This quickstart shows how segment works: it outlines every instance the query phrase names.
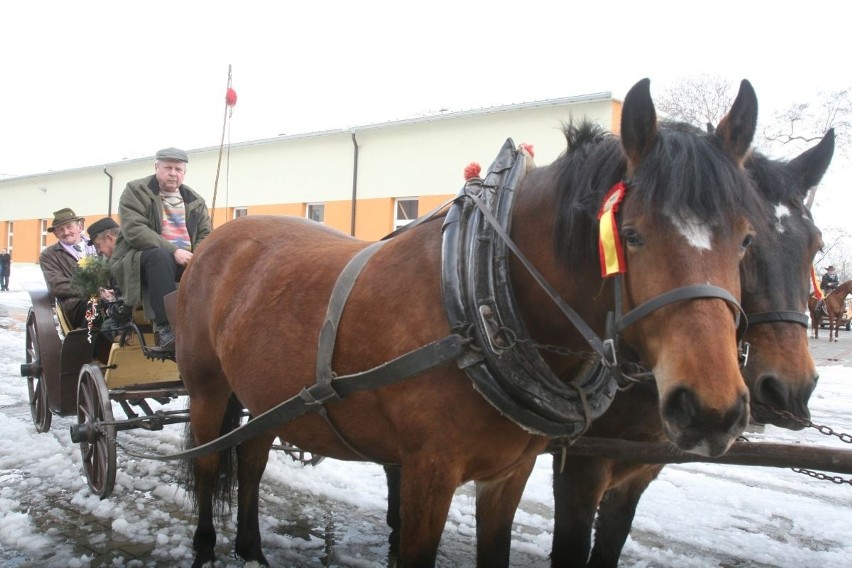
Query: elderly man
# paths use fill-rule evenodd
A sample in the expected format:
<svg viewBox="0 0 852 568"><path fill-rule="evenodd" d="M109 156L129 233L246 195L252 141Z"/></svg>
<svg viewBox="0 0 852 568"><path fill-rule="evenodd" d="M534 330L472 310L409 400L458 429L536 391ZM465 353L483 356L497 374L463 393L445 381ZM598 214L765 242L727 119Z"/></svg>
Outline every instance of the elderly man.
<svg viewBox="0 0 852 568"><path fill-rule="evenodd" d="M96 254L93 247L88 246L83 230L85 219L76 215L72 209L64 208L54 212L53 224L46 230L57 237L58 242L41 252L39 263L50 294L59 301L62 310L71 325L76 328L82 326L85 316L88 299L79 296L71 287L71 280L77 270L79 258Z"/></svg>
<svg viewBox="0 0 852 568"><path fill-rule="evenodd" d="M157 152L154 167L154 175L129 182L119 199L119 213L121 220L121 228L110 263L110 267L124 295L125 302L131 305L144 304L147 316L154 321L157 332L157 348L163 351L173 351L175 340L165 311L164 296L176 290L176 285L198 244L213 230L205 201L201 196L183 183L188 161L187 153L176 148L167 148Z"/></svg>
<svg viewBox="0 0 852 568"><path fill-rule="evenodd" d="M111 218L107 217L99 220L92 224L89 228L89 234L88 245L93 246L98 253L108 259L112 257L120 230L119 225Z"/></svg>

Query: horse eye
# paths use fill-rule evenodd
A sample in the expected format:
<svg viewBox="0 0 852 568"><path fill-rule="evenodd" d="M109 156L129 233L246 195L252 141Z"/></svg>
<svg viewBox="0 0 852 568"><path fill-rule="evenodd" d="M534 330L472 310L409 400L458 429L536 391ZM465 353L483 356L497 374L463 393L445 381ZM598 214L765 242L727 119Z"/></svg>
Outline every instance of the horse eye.
<svg viewBox="0 0 852 568"><path fill-rule="evenodd" d="M644 242L641 236L637 230L628 227L622 230L622 237L629 246L640 246L644 244Z"/></svg>
<svg viewBox="0 0 852 568"><path fill-rule="evenodd" d="M747 249L753 244L754 240L754 235L750 234L748 234L744 239L741 246L742 246L743 251Z"/></svg>

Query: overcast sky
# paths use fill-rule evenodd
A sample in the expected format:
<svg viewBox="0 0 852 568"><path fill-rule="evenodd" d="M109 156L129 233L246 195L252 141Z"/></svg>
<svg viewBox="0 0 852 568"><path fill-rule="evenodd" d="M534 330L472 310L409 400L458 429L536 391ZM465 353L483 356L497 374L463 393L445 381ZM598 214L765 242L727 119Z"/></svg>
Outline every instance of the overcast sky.
<svg viewBox="0 0 852 568"><path fill-rule="evenodd" d="M751 2L719 0L703 5L671 1L550 2L485 1L377 2L148 1L49 1L4 3L0 11L4 28L0 38L3 60L0 77L4 115L0 128L0 174L22 175L153 155L158 148L173 145L190 149L220 145L229 63L238 100L231 122L230 140L234 142L388 121L446 109L459 110L607 91L622 99L633 82L650 77L653 95L680 78L711 73L736 83L747 77L757 90L763 118L771 118L771 110L816 98L816 93L852 87L849 67L836 64L850 51L837 12L841 2Z"/></svg>

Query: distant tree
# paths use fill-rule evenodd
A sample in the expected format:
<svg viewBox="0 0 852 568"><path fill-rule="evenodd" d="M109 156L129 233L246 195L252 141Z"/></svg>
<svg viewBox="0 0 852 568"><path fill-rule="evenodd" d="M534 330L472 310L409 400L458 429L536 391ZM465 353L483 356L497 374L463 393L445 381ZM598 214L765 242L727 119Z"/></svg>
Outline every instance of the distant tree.
<svg viewBox="0 0 852 568"><path fill-rule="evenodd" d="M654 102L657 108L671 119L688 123L703 128L709 123L716 126L730 108L737 92L731 82L718 76L703 74L697 76L681 78L677 80L660 95L655 97Z"/></svg>
<svg viewBox="0 0 852 568"><path fill-rule="evenodd" d="M848 259L852 258L852 236L847 230L840 228L832 227L823 230L823 239L824 245L822 250L818 252L814 260L814 265L818 272L818 277L824 273L829 265L834 266L841 281L852 279L852 265Z"/></svg>
<svg viewBox="0 0 852 568"><path fill-rule="evenodd" d="M788 154L797 154L821 139L830 128L835 128L835 156L847 156L850 144L850 130L852 130L852 96L849 89L827 93L820 92L814 102L797 103L784 110L776 112L773 119L763 127L761 136L767 146Z"/></svg>
<svg viewBox="0 0 852 568"><path fill-rule="evenodd" d="M769 120L761 121L764 125L756 137L755 144L765 152L791 156L799 153L821 139L830 128L835 128L835 158L845 155L848 151L852 134L852 91L848 89L829 93L819 93L814 101L797 103L784 110L776 111ZM733 102L737 88L733 82L718 76L702 74L676 80L655 99L656 106L671 119L686 122L703 129L709 123L715 126L725 115Z"/></svg>

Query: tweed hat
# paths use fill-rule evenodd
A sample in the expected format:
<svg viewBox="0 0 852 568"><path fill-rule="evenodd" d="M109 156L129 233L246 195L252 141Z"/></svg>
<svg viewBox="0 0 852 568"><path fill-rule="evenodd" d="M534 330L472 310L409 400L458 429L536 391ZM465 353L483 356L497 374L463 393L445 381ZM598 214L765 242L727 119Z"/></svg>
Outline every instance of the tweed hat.
<svg viewBox="0 0 852 568"><path fill-rule="evenodd" d="M76 221L82 222L84 219L76 215L72 209L68 208L64 208L54 212L54 217L50 227L46 228L48 232L53 233L57 227Z"/></svg>
<svg viewBox="0 0 852 568"><path fill-rule="evenodd" d="M178 149L179 148L170 147L158 151L155 156L156 160L164 160L175 161L188 162L188 157L185 151Z"/></svg>
<svg viewBox="0 0 852 568"><path fill-rule="evenodd" d="M93 247L95 238L104 231L120 227L112 218L107 217L99 220L92 224L88 229L89 237L87 244Z"/></svg>

